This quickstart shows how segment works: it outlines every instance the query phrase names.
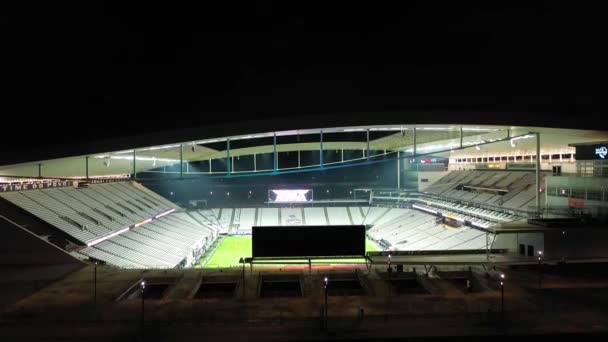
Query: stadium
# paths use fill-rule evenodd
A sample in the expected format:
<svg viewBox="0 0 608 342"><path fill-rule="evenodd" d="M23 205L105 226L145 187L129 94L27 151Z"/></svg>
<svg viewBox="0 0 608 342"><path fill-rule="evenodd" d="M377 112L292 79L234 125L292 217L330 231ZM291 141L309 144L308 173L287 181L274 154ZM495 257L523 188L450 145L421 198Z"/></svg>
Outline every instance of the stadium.
<svg viewBox="0 0 608 342"><path fill-rule="evenodd" d="M224 2L101 2L64 6L55 3L2 13L3 88L0 98L0 341L435 341L605 340L608 333L608 110L601 86L606 69L603 47L605 12L586 4L549 2L522 4L487 2L478 8L459 2L399 2L399 7L364 3Z"/></svg>
<svg viewBox="0 0 608 342"><path fill-rule="evenodd" d="M127 336L169 330L155 325L178 318L205 326L205 334L226 334L225 327L213 322L224 320L228 326L280 324L282 334L297 333L312 337L331 329L360 335L375 325L397 327L406 317L429 309L450 312L453 299L465 296L466 318L472 315L491 331L505 319L504 282L509 281L507 314L514 328L522 326L516 317L527 317L538 309L546 315L548 294L535 293L545 286L554 290L573 280L561 273L578 274L589 267L601 269L606 257L607 131L519 126L448 124L377 124L251 132L240 135L205 137L145 146L1 166L2 235L8 239L3 263L34 270L36 287L28 287L29 274L16 295L8 289L4 317L13 331L23 315L69 324L98 317L98 330L117 323L108 333ZM434 299L448 304L441 308L427 302Z"/></svg>

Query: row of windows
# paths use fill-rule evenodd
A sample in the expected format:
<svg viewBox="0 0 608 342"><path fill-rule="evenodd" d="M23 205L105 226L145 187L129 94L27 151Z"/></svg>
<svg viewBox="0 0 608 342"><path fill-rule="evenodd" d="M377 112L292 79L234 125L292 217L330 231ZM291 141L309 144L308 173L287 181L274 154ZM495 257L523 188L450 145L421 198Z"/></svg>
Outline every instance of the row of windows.
<svg viewBox="0 0 608 342"><path fill-rule="evenodd" d="M607 189L596 189L592 190L564 188L560 187L549 187L547 190L547 194L551 196L556 196L572 198L578 199L597 200L597 201L608 200Z"/></svg>
<svg viewBox="0 0 608 342"><path fill-rule="evenodd" d="M608 177L608 160L596 160L594 161L580 161L577 165L577 175L581 177Z"/></svg>
<svg viewBox="0 0 608 342"><path fill-rule="evenodd" d="M505 156L487 157L465 158L460 158L454 159L458 163L483 162L493 162L526 161L536 161L536 155L519 155L517 156ZM553 161L560 161L560 154L556 154L550 155L546 154L541 156L541 160L546 161L552 160ZM563 161L568 161L576 155L568 153L569 154L562 154L561 157Z"/></svg>

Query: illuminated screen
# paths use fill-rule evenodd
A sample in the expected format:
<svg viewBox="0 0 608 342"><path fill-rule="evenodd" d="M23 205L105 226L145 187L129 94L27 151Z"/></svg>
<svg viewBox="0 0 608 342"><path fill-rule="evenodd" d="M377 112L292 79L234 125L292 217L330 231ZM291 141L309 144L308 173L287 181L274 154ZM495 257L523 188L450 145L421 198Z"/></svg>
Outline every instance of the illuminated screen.
<svg viewBox="0 0 608 342"><path fill-rule="evenodd" d="M268 190L268 197L270 202L307 202L313 200L313 191L310 189L299 189L295 190Z"/></svg>

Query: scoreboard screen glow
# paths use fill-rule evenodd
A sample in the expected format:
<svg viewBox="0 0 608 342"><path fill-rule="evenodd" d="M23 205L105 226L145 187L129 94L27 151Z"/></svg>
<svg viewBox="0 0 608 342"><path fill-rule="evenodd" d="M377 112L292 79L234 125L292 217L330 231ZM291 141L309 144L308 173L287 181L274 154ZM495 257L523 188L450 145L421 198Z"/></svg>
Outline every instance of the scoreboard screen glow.
<svg viewBox="0 0 608 342"><path fill-rule="evenodd" d="M313 191L310 189L284 189L278 190L268 190L268 197L270 202L307 202L313 200Z"/></svg>

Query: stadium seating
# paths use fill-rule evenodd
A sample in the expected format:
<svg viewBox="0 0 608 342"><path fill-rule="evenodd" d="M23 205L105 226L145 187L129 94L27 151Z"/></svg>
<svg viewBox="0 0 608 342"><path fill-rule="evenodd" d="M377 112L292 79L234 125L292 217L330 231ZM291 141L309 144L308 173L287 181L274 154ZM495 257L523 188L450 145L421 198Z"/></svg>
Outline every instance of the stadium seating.
<svg viewBox="0 0 608 342"><path fill-rule="evenodd" d="M251 233L252 227L256 225L256 222L255 222L258 209L256 208L242 208L240 211L240 219L238 231L240 233Z"/></svg>
<svg viewBox="0 0 608 342"><path fill-rule="evenodd" d="M157 195L139 184L131 182L95 184L85 188L76 189L69 187L3 193L0 196L50 224L82 243L90 246L71 253L82 258L92 257L120 267L131 268L164 268L177 266L185 260L196 260L195 255L203 252L217 236L219 224L198 213L172 212L144 224L140 222L149 220L172 209L179 209L176 205Z"/></svg>
<svg viewBox="0 0 608 342"><path fill-rule="evenodd" d="M230 232L230 231L232 224L233 215L234 209L232 208L222 208L219 213L218 218L219 223L222 228L223 231Z"/></svg>
<svg viewBox="0 0 608 342"><path fill-rule="evenodd" d="M364 218L365 218L363 208L361 207L348 207L349 212L354 224L363 224Z"/></svg>
<svg viewBox="0 0 608 342"><path fill-rule="evenodd" d="M136 183L122 182L120 183L94 184L87 188L76 189L71 187L33 190L5 193L0 196L68 234L80 242L85 244L169 210L177 208L175 204L165 201L161 201L148 190Z"/></svg>
<svg viewBox="0 0 608 342"><path fill-rule="evenodd" d="M451 200L458 202L464 201L524 211L531 205L535 205L535 173L524 171L490 171L469 170L465 171L452 171L447 174L425 190L425 193L442 197L442 199ZM545 174L541 172L541 184L544 180ZM544 199L541 195L541 205L544 205Z"/></svg>
<svg viewBox="0 0 608 342"><path fill-rule="evenodd" d="M194 250L198 256L210 246L214 239L215 228L200 224L188 214L181 212L167 215L104 241L91 247L84 248L76 253L97 258L120 267L131 268L170 268L178 266L185 258L191 262L196 260L196 255L190 255Z"/></svg>
<svg viewBox="0 0 608 342"><path fill-rule="evenodd" d="M303 225L304 223L302 215L302 208L281 208L280 213L281 217L280 224L284 226L299 225Z"/></svg>
<svg viewBox="0 0 608 342"><path fill-rule="evenodd" d="M390 209L391 208L379 207L369 207L365 218L363 223L368 225L372 225L376 223L376 221L386 214Z"/></svg>
<svg viewBox="0 0 608 342"><path fill-rule="evenodd" d="M194 216L192 217L198 218L198 222L206 225L207 226L212 227L219 233L225 233L218 220L213 210L199 210L197 211L193 211L189 212Z"/></svg>
<svg viewBox="0 0 608 342"><path fill-rule="evenodd" d="M326 209L329 220L329 225L351 225L352 223L349 217L349 214L346 207L327 207Z"/></svg>
<svg viewBox="0 0 608 342"><path fill-rule="evenodd" d="M438 250L461 249L482 249L486 247L485 232L465 226L458 228L450 228L445 226L437 221L437 217L420 211L409 209L400 209L392 208L386 216L390 215L392 219L386 219L368 230L368 236L383 245L388 249L395 250Z"/></svg>
<svg viewBox="0 0 608 342"><path fill-rule="evenodd" d="M261 208L260 210L259 208L260 217L258 225L265 226L277 226L280 224L279 215L279 209L277 208Z"/></svg>
<svg viewBox="0 0 608 342"><path fill-rule="evenodd" d="M306 207L305 209L304 207L304 212L305 220L307 225L327 225L328 223L325 216L325 212L324 208L313 207L315 208Z"/></svg>

